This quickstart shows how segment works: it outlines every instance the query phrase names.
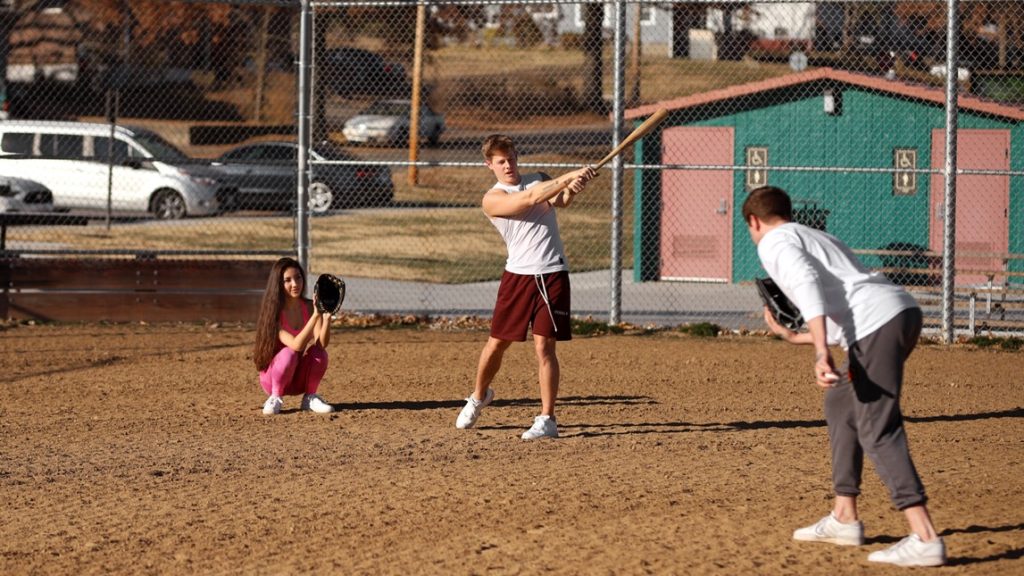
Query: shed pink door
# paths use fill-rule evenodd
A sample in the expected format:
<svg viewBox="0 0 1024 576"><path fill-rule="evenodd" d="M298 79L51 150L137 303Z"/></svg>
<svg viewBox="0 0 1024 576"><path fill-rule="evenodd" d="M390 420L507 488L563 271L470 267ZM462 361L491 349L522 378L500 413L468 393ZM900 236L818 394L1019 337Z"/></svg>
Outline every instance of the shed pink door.
<svg viewBox="0 0 1024 576"><path fill-rule="evenodd" d="M660 277L666 279L716 281L728 282L731 278L733 170L664 170L662 176L661 246ZM692 127L682 126L663 130L662 161L667 164L706 165L732 166L734 161L733 151L734 133L731 127Z"/></svg>
<svg viewBox="0 0 1024 576"><path fill-rule="evenodd" d="M987 175L963 174L957 176L955 249L957 270L1003 270L1003 262L1001 258L969 256L970 253L1007 253L1008 247L1009 176L1005 175ZM957 139L957 163L959 169L1009 170L1009 130L965 130L959 131ZM943 251L945 177L934 173L930 179L930 249L937 252ZM945 140L944 129L935 129L932 134L931 166L940 169L944 168ZM957 274L958 283L978 283L987 280L986 276L974 274Z"/></svg>

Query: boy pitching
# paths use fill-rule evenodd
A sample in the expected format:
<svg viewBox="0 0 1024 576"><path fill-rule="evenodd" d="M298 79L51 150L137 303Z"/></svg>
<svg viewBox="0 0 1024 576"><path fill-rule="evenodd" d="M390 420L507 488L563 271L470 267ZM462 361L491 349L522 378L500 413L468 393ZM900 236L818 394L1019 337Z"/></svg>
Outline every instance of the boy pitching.
<svg viewBox="0 0 1024 576"><path fill-rule="evenodd" d="M832 512L813 525L796 530L792 536L797 540L849 545L863 545L863 526L858 517L856 500L859 495L864 454L871 458L896 507L904 512L912 533L887 549L871 553L867 560L904 566L939 566L946 562L945 544L935 531L927 509L925 491L910 457L899 402L905 362L915 347L922 327L922 312L912 296L880 274L868 271L845 244L829 234L792 222L791 198L780 188L764 187L753 190L741 209L764 269L800 310L810 331L797 333L779 325L765 308L765 319L770 329L789 343L814 345L815 354L814 372L818 386L825 389L824 407L831 448L835 500ZM847 360L837 373L829 347L834 342L847 349Z"/></svg>
<svg viewBox="0 0 1024 576"><path fill-rule="evenodd" d="M483 197L482 209L505 241L508 253L505 269L501 279L492 318L490 336L484 347L479 360L474 391L457 417L456 428L473 428L482 411L495 397L490 384L500 368L504 353L514 341L525 341L528 329L532 329L535 352L537 357L542 408L531 427L521 435L524 441L558 436L555 410L560 374L555 342L571 340L569 273L554 208L567 207L595 174L589 167L578 169L552 180L540 173L521 175L518 166L518 156L513 140L506 135L491 135L485 139L482 149L486 164L498 181Z"/></svg>

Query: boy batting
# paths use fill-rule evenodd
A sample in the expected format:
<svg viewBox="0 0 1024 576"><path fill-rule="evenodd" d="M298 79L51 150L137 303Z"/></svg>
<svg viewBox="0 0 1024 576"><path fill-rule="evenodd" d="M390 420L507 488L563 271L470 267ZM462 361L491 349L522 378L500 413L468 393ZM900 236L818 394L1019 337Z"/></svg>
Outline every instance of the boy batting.
<svg viewBox="0 0 1024 576"><path fill-rule="evenodd" d="M812 345L815 352L814 373L817 384L825 390L824 407L832 455L832 472L835 497L833 511L815 524L794 531L793 539L847 545L862 545L865 533L857 509L864 455L868 455L889 491L892 502L905 515L912 533L891 547L870 553L868 561L905 566L939 566L946 562L945 544L935 531L926 504L925 490L911 459L899 403L906 360L915 347L922 328L922 312L912 296L880 274L867 270L844 243L827 233L792 222L792 203L785 191L770 186L753 190L741 210L764 269L802 314L810 331L797 333L779 324L765 307L765 319L772 331L789 343ZM828 345L837 343L847 349L846 363L837 371Z"/></svg>
<svg viewBox="0 0 1024 576"><path fill-rule="evenodd" d="M473 428L484 407L491 403L495 393L489 386L500 368L504 354L513 341L526 341L528 329L532 334L537 361L542 411L521 438L528 440L558 436L555 409L560 373L555 343L571 339L569 273L555 212L556 208L567 207L596 173L588 166L552 179L541 173L521 175L518 166L518 154L512 139L504 134L486 137L482 147L485 163L498 182L483 196L482 209L505 241L508 257L500 283L492 318L490 336L479 359L474 390L456 419L456 428Z"/></svg>

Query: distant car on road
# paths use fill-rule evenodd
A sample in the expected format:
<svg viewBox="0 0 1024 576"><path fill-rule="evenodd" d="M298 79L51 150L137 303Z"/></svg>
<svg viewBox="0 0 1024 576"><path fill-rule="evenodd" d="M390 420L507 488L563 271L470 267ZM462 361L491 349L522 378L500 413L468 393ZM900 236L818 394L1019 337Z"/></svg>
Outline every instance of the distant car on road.
<svg viewBox="0 0 1024 576"><path fill-rule="evenodd" d="M376 102L359 114L345 122L342 130L347 141L351 143L376 143L394 145L401 145L407 142L410 132L411 100L382 100ZM425 104L421 106L419 129L419 137L432 146L436 146L445 129L445 120L443 115L435 112Z"/></svg>
<svg viewBox="0 0 1024 576"><path fill-rule="evenodd" d="M325 50L322 56L323 61L317 63L318 80L339 96L346 97L399 97L410 92L411 86L404 68L399 64L386 61L381 55L366 50L352 47L340 47Z"/></svg>
<svg viewBox="0 0 1024 576"><path fill-rule="evenodd" d="M241 210L269 210L294 208L297 191L297 168L298 144L291 142L262 142L236 147L215 160L214 165L227 174L227 179L239 188L237 208ZM356 157L329 141L314 146L310 152L311 168L309 191L309 207L313 213L322 213L332 208L355 208L388 206L393 201L394 188L389 169L384 166L352 164L331 164L325 162L338 161L356 161Z"/></svg>
<svg viewBox="0 0 1024 576"><path fill-rule="evenodd" d="M0 176L0 213L21 212L54 212L53 197L52 192L44 185L38 182L22 178Z"/></svg>

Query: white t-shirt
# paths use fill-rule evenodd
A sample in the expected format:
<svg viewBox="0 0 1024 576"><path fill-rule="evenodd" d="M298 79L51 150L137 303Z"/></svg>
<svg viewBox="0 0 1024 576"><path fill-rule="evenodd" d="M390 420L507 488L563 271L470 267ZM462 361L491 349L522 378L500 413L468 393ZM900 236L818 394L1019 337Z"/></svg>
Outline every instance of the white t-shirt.
<svg viewBox="0 0 1024 576"><path fill-rule="evenodd" d="M515 216L489 218L504 240L508 251L508 257L505 269L510 272L523 275L544 274L559 271L567 271L568 267L554 209L548 202L543 202ZM503 190L509 194L519 193L545 180L541 174L530 174L522 176L518 185L495 184L494 188Z"/></svg>
<svg viewBox="0 0 1024 576"><path fill-rule="evenodd" d="M757 246L758 255L764 268L785 294L799 309L805 320L825 314L829 344L839 344L845 348L877 330L903 310L918 307L916 300L907 292L887 279L883 274L871 271L864 267L848 247L832 235L797 223L786 223L766 233Z"/></svg>

